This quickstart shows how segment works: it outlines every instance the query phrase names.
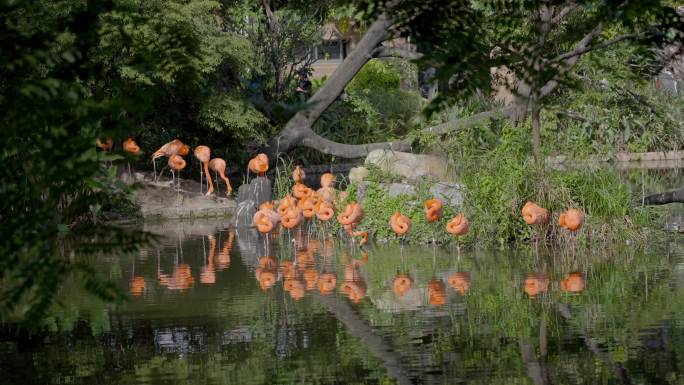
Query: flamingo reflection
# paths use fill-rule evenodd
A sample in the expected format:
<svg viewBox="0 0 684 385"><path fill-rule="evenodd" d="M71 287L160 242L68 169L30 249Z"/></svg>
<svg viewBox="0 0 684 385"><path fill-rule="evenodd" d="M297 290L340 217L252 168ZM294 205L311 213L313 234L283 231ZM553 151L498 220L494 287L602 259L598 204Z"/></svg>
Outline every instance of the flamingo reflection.
<svg viewBox="0 0 684 385"><path fill-rule="evenodd" d="M445 304L446 300L446 286L442 280L437 278L432 278L428 283L428 291L429 301L430 305L435 306L440 306Z"/></svg>
<svg viewBox="0 0 684 385"><path fill-rule="evenodd" d="M460 294L462 295L466 293L469 289L471 280L470 273L468 272L455 272L448 277L448 284Z"/></svg>
<svg viewBox="0 0 684 385"><path fill-rule="evenodd" d="M344 280L339 289L353 302L358 303L366 296L367 286L358 268L359 264L356 260L352 260L352 262L346 265L344 271Z"/></svg>
<svg viewBox="0 0 684 385"><path fill-rule="evenodd" d="M275 284L277 280L278 262L276 258L270 256L266 256L259 259L259 267L255 271L256 277L259 282L260 288L264 291L268 290Z"/></svg>
<svg viewBox="0 0 684 385"><path fill-rule="evenodd" d="M161 285L166 287L170 290L175 290L184 291L194 286L195 280L192 274L190 265L183 263L181 263L174 266L174 270L172 276L158 272L158 280Z"/></svg>
<svg viewBox="0 0 684 385"><path fill-rule="evenodd" d="M230 255L232 248L234 237L233 231L228 230L227 234L227 238L224 242L221 250L218 255L217 267L219 271L228 268L231 262Z"/></svg>
<svg viewBox="0 0 684 385"><path fill-rule="evenodd" d="M397 273L393 280L393 291L398 297L402 297L411 289L413 285L413 281L411 277L407 274L397 272Z"/></svg>
<svg viewBox="0 0 684 385"><path fill-rule="evenodd" d="M565 292L576 293L582 292L585 288L586 285L584 277L581 272L571 272L567 277L560 280L560 286L561 290Z"/></svg>
<svg viewBox="0 0 684 385"><path fill-rule="evenodd" d="M208 235L207 237L210 243L210 248L209 253L207 257L205 266L202 267L200 271L200 283L207 284L214 284L216 281L216 277L214 265L214 260L216 252L217 246L217 242L216 238L212 235Z"/></svg>
<svg viewBox="0 0 684 385"><path fill-rule="evenodd" d="M524 292L531 298L536 298L536 296L547 291L548 291L549 279L547 275L543 273L531 273L526 276L524 287Z"/></svg>
<svg viewBox="0 0 684 385"><path fill-rule="evenodd" d="M146 284L143 276L135 276L130 280L129 287L130 292L132 296L140 296L144 293L146 286Z"/></svg>

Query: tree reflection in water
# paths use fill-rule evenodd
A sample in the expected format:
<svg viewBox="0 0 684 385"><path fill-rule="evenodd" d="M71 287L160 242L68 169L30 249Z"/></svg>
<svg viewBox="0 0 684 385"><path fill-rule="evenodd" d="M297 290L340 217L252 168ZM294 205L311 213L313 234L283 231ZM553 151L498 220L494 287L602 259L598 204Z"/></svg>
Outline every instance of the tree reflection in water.
<svg viewBox="0 0 684 385"><path fill-rule="evenodd" d="M276 238L268 255L258 235L249 233L186 227L169 241L149 249L146 254L160 257L118 256L86 260L96 269L130 292L131 300L123 305L108 305L78 290L73 276L59 292L59 302L38 338L47 343L34 343L34 337L17 338L15 334L2 333L0 374L11 383L22 383L25 378L41 378L43 383L159 383L223 383L227 377L236 383L393 383L530 382L538 384L583 382L596 383L660 383L683 378L677 363L684 359L684 276L681 272L684 250L678 243L665 243L666 250L646 253L632 249L589 251L569 256L541 250L538 256L524 249L511 252L462 251L460 259L445 251L436 251L407 247L402 256L394 246L371 248L365 255L334 240L296 236L296 248Z"/></svg>

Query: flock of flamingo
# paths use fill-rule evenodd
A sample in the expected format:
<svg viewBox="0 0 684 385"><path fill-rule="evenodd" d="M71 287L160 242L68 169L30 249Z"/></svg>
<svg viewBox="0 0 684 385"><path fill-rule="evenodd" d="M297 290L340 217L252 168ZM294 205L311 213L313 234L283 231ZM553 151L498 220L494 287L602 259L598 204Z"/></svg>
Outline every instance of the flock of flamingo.
<svg viewBox="0 0 684 385"><path fill-rule="evenodd" d="M364 212L360 204L354 201L343 204L347 199L346 192L335 189L335 176L330 173L323 174L320 179L320 188L315 190L303 184L307 173L298 165L292 173L294 185L290 194L276 201L262 203L253 218L252 226L265 235L271 234L279 225L289 230L297 228L303 224L305 220L317 220L325 223L331 220L337 211L337 221L353 239L360 237L359 246L367 243L369 236L368 231L356 231L357 227L364 218ZM226 185L226 194L233 192L229 180L225 175L226 161L220 158L211 158L211 149L201 144L193 150L194 156L200 163L201 186L203 186L202 177L206 175L207 190L206 195L212 194L215 190L209 170L216 172L218 190L218 174ZM189 155L190 147L177 138L165 144L151 155L156 180L156 158L167 157L174 181L179 178L175 176L187 166L183 157ZM535 203L529 201L521 208L522 219L529 225L536 226L548 223L549 211ZM579 230L584 222L584 213L577 208L569 208L559 216L559 226L572 232ZM454 236L462 236L468 233L471 222L460 212L445 224L445 231ZM389 219L389 226L402 240L411 229L411 219L397 210ZM439 198L434 198L424 201L424 214L429 223L437 222L443 217L443 205ZM248 171L263 177L269 168L269 160L267 154L258 154L248 162ZM140 153L140 148L133 139L129 138L122 143L124 151L136 155ZM111 150L113 143L111 139L97 142L98 147L106 151Z"/></svg>

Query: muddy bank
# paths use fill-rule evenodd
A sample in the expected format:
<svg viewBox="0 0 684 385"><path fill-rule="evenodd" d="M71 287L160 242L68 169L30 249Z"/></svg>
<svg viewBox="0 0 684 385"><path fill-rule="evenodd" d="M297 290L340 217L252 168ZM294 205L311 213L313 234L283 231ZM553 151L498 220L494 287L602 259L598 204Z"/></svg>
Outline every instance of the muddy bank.
<svg viewBox="0 0 684 385"><path fill-rule="evenodd" d="M182 219L205 218L219 218L232 217L235 211L236 204L234 198L225 196L225 187L222 183L220 193L207 196L200 192L200 185L198 181L181 179L179 190L172 186L171 178L162 177L155 181L151 173L137 173L136 177L138 186L134 194L134 200L139 205L141 214L144 219Z"/></svg>

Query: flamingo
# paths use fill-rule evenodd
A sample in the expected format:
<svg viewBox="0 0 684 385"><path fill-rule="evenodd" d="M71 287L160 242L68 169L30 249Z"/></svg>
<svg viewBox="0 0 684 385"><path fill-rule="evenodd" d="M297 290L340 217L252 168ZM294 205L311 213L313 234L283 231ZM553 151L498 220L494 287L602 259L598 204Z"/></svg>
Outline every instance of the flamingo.
<svg viewBox="0 0 684 385"><path fill-rule="evenodd" d="M529 225L539 225L548 223L549 212L545 209L533 202L528 201L523 207L521 211L524 221Z"/></svg>
<svg viewBox="0 0 684 385"><path fill-rule="evenodd" d="M399 236L403 237L409 232L411 225L411 220L407 217L403 215L397 210L390 218L389 224L392 230Z"/></svg>
<svg viewBox="0 0 684 385"><path fill-rule="evenodd" d="M293 187L292 194L295 198L301 200L305 198L309 197L313 194L313 190L308 187L302 183L296 183Z"/></svg>
<svg viewBox="0 0 684 385"><path fill-rule="evenodd" d="M190 147L178 139L175 139L167 143L162 146L156 151L151 156L153 164L155 176L155 182L157 178L156 169L156 159L163 156L170 157L174 155L186 156L189 153Z"/></svg>
<svg viewBox="0 0 684 385"><path fill-rule="evenodd" d="M316 211L316 216L319 220L323 221L327 221L331 219L334 215L334 210L332 205L329 201L321 199L317 204L315 209Z"/></svg>
<svg viewBox="0 0 684 385"><path fill-rule="evenodd" d="M572 232L575 232L581 228L584 220L584 216L583 212L579 210L574 208L570 208L565 212L560 215L559 220L559 226L568 230Z"/></svg>
<svg viewBox="0 0 684 385"><path fill-rule="evenodd" d="M321 188L317 190L318 195L323 199L327 201L332 202L337 194L337 190L334 188L335 178L332 173L324 173L320 179Z"/></svg>
<svg viewBox="0 0 684 385"><path fill-rule="evenodd" d="M248 165L249 171L253 172L259 176L264 176L268 170L269 166L269 160L267 154L260 153L249 161Z"/></svg>
<svg viewBox="0 0 684 385"><path fill-rule="evenodd" d="M294 228L300 225L303 220L303 216L301 210L295 206L291 206L287 208L284 216L281 216L281 221L282 225L289 230Z"/></svg>
<svg viewBox="0 0 684 385"><path fill-rule="evenodd" d="M541 207L535 203L528 201L523 207L521 211L524 220L528 225L533 226L545 225L548 221L549 213L546 209ZM536 246L536 238L535 240L535 248Z"/></svg>
<svg viewBox="0 0 684 385"><path fill-rule="evenodd" d="M461 236L467 234L469 230L470 224L467 218L461 213L459 213L446 224L446 229L447 233L457 236ZM457 242L457 248L460 255L460 246Z"/></svg>
<svg viewBox="0 0 684 385"><path fill-rule="evenodd" d="M135 156L139 155L141 153L141 149L140 148L135 141L131 138L127 138L123 143L123 148L124 152L126 152ZM135 177L132 173L132 168L130 162L128 162L128 166L129 176L130 176L134 179L136 178Z"/></svg>
<svg viewBox="0 0 684 385"><path fill-rule="evenodd" d="M304 170L298 165L297 165L293 171L292 176L293 179L295 183L303 183L306 176L306 174Z"/></svg>
<svg viewBox="0 0 684 385"><path fill-rule="evenodd" d="M279 203L277 210L281 218L285 216L288 209L291 207L297 206L297 201L293 197L288 195L282 198Z"/></svg>
<svg viewBox="0 0 684 385"><path fill-rule="evenodd" d="M443 214L442 206L442 202L436 198L435 198L424 201L424 210L427 221L430 223L436 222L440 220ZM435 230L433 227L433 235L432 240L434 245L436 244L435 235Z"/></svg>
<svg viewBox="0 0 684 385"><path fill-rule="evenodd" d="M200 172L200 185L201 189L200 193L202 193L203 185L203 175L206 175L207 183L207 191L206 195L210 195L214 191L212 179L209 174L209 164L211 153L211 149L207 146L201 145L196 147L193 152L196 159L201 163Z"/></svg>
<svg viewBox="0 0 684 385"><path fill-rule="evenodd" d="M275 227L280 222L280 218L279 214L272 209L273 205L266 202L261 205L259 210L254 214L252 225L257 228L257 230L265 236L266 248L268 251L269 234Z"/></svg>
<svg viewBox="0 0 684 385"><path fill-rule="evenodd" d="M339 214L337 218L339 223L343 226L350 236L361 236L362 238L361 242L362 242L361 246L367 242L368 238L368 232L354 232L354 228L360 223L364 216L363 210L359 204L353 201L348 204L343 212Z"/></svg>
<svg viewBox="0 0 684 385"><path fill-rule="evenodd" d="M298 206L302 212L303 216L308 219L313 218L316 214L317 197L312 195L302 199L298 202Z"/></svg>
<svg viewBox="0 0 684 385"><path fill-rule="evenodd" d="M172 171L173 182L177 184L180 189L180 171L186 167L186 163L184 159L179 155L172 155L168 160L168 165ZM175 172L179 173L178 181L176 181Z"/></svg>
<svg viewBox="0 0 684 385"><path fill-rule="evenodd" d="M111 138L107 138L102 141L100 139L96 139L96 146L102 150L105 151L109 151L112 149L113 145L113 141Z"/></svg>
<svg viewBox="0 0 684 385"><path fill-rule="evenodd" d="M215 173L219 175L226 185L226 195L229 196L232 192L232 187L229 180L225 175L226 163L222 158L214 158L209 161L209 166L208 164L209 169L213 170ZM217 179L217 190L219 190L218 177Z"/></svg>

